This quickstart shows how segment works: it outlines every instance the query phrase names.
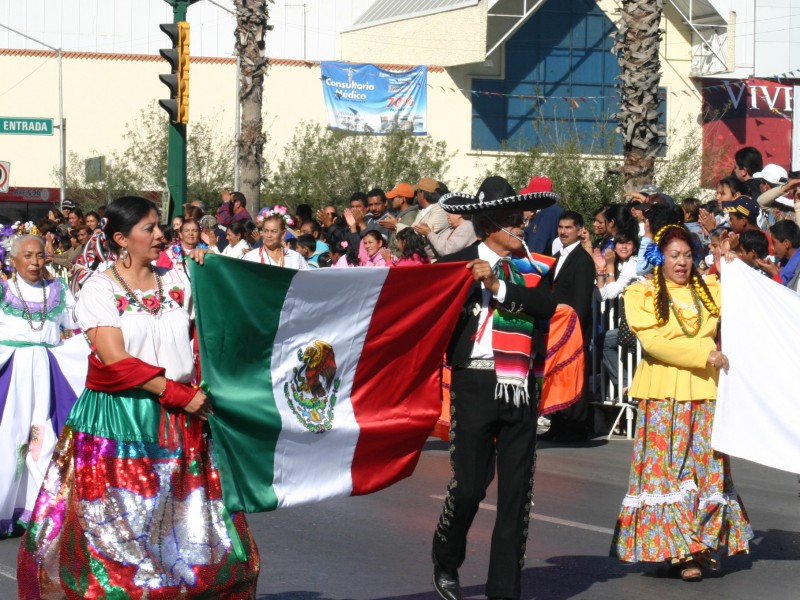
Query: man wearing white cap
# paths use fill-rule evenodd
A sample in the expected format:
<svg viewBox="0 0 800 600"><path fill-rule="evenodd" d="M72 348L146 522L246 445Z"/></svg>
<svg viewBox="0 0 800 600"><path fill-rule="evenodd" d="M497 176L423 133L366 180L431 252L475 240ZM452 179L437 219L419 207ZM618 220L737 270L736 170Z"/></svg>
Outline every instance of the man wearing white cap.
<svg viewBox="0 0 800 600"><path fill-rule="evenodd" d="M786 193L783 189L784 184L788 182L788 173L784 168L778 165L770 163L764 166L763 170L754 174L754 179L759 179L760 183L759 188L761 193L756 199L762 208L772 207L784 210L792 210L794 207L794 202L782 196Z"/></svg>

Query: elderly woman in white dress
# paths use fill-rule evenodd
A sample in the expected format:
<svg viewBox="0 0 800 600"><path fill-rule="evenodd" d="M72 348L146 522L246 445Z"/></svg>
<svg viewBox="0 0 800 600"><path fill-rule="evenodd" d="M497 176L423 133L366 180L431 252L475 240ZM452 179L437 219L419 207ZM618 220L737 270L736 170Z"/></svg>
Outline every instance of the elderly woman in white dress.
<svg viewBox="0 0 800 600"><path fill-rule="evenodd" d="M9 280L0 282L2 293L0 300L0 535L5 536L20 532L28 521L59 433L73 404L83 387L87 370L88 345L82 337L76 335L63 344L62 340L78 328L71 315L75 300L60 278L46 279L44 239L33 235L24 235L14 239L10 248L11 262L15 271Z"/></svg>
<svg viewBox="0 0 800 600"><path fill-rule="evenodd" d="M307 262L299 253L283 246L283 242L286 232L286 224L283 217L279 214L271 214L262 219L261 228L262 246L245 254L244 260L275 266L304 270L308 268Z"/></svg>

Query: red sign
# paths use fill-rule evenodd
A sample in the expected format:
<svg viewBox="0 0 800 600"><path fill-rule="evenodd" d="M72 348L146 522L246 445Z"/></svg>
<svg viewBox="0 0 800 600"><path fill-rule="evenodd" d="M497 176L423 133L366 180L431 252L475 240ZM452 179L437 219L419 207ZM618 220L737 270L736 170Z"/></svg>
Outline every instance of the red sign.
<svg viewBox="0 0 800 600"><path fill-rule="evenodd" d="M4 193L0 193L0 202L24 202L47 203L59 204L60 200L60 188L41 188L19 187L10 187L8 192Z"/></svg>
<svg viewBox="0 0 800 600"><path fill-rule="evenodd" d="M712 188L720 178L731 174L734 164L733 155L741 147L752 146L761 151L765 164L774 163L790 170L792 148L793 82L777 82L758 79L738 80L730 81L705 79L701 81L703 96L703 169L702 174L704 183Z"/></svg>

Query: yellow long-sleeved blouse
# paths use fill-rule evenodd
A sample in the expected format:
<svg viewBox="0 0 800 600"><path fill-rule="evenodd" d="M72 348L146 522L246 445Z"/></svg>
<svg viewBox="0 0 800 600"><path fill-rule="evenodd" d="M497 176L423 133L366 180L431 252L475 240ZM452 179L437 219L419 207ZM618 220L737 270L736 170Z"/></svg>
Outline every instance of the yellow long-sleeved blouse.
<svg viewBox="0 0 800 600"><path fill-rule="evenodd" d="M662 326L658 326L654 308L655 288L653 282L647 281L628 286L624 293L626 316L630 327L642 345L645 355L637 368L629 393L631 397L641 399L671 399L682 401L715 399L719 374L717 369L707 363L709 353L717 348L715 341L719 319L712 316L701 302L702 323L696 336L690 338L683 332L671 309L668 322ZM687 331L694 332L698 319L690 286L667 281L667 288ZM720 287L716 278L709 277L706 283L716 304L720 307Z"/></svg>

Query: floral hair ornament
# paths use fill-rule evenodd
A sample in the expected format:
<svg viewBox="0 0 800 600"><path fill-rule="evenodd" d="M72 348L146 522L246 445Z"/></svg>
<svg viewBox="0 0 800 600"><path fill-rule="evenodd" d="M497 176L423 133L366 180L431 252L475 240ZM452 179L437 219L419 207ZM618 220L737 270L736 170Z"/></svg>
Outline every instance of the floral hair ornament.
<svg viewBox="0 0 800 600"><path fill-rule="evenodd" d="M658 247L658 244L654 241L647 247L644 256L648 263L654 266L660 266L664 264L665 260L665 256Z"/></svg>
<svg viewBox="0 0 800 600"><path fill-rule="evenodd" d="M348 243L346 240L342 240L340 243L340 245L343 249L347 249L348 247Z"/></svg>
<svg viewBox="0 0 800 600"><path fill-rule="evenodd" d="M256 222L260 227L268 217L275 216L281 217L287 226L294 226L294 220L288 212L287 207L280 205L275 205L273 208L265 207L261 209L256 217Z"/></svg>
<svg viewBox="0 0 800 600"><path fill-rule="evenodd" d="M14 229L18 235L32 235L41 236L39 231L35 224L31 221L26 222L16 221L13 226Z"/></svg>
<svg viewBox="0 0 800 600"><path fill-rule="evenodd" d="M664 235L671 229L679 229L685 231L685 229L682 225L674 224L669 224L662 227L654 236L653 243L648 246L645 252L645 258L649 264L656 266L660 266L664 264L665 258L664 254L658 247Z"/></svg>

